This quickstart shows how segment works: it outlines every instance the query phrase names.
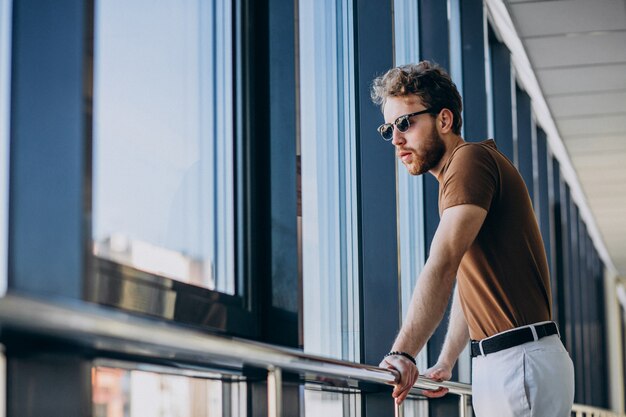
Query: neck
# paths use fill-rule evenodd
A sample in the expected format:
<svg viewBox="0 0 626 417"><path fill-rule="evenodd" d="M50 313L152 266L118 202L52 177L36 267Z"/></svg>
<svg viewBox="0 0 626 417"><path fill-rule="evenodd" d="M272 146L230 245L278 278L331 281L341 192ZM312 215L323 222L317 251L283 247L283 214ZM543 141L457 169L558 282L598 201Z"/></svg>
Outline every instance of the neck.
<svg viewBox="0 0 626 417"><path fill-rule="evenodd" d="M459 146L465 142L461 136L454 134L446 137L442 137L446 149L444 154L438 164L433 168L429 172L436 178L438 178L441 171L448 161L454 150Z"/></svg>

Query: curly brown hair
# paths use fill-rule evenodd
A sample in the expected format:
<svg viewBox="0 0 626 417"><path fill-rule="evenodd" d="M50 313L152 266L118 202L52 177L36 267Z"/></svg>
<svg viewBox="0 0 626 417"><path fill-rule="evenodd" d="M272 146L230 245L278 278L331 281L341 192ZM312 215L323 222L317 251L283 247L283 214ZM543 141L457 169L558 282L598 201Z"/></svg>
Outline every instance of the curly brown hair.
<svg viewBox="0 0 626 417"><path fill-rule="evenodd" d="M409 64L390 69L385 74L374 79L371 90L371 97L374 103L380 105L382 110L388 98L397 96L416 95L420 98L424 105L438 112L445 108L450 110L453 114L453 133L460 135L462 123L462 99L455 85L446 71L436 64L426 61L422 61L417 64Z"/></svg>

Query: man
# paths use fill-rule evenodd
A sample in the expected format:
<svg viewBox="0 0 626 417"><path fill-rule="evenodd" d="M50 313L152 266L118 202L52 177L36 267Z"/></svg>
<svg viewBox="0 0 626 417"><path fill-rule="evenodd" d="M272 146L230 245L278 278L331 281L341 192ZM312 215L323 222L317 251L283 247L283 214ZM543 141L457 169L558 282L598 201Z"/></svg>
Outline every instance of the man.
<svg viewBox="0 0 626 417"><path fill-rule="evenodd" d="M472 378L474 410L479 417L535 416L554 417L569 416L574 396L573 364L561 342L555 323L551 322L551 295L546 255L527 189L515 166L497 150L494 140L477 143L465 142L461 136L461 98L449 75L432 63L425 61L392 69L373 81L372 99L382 107L385 123L379 127L379 133L394 145L397 156L413 176L429 172L438 180L440 221L431 245L430 255L417 282L407 316L389 353L379 366L399 371L399 376L392 394L398 404L405 399L419 374L413 359L426 343L443 317L450 295L454 293L448 331L437 364L425 372L425 376L440 381L449 379L456 360L471 337L473 362ZM444 387L424 395L438 398L448 392Z"/></svg>

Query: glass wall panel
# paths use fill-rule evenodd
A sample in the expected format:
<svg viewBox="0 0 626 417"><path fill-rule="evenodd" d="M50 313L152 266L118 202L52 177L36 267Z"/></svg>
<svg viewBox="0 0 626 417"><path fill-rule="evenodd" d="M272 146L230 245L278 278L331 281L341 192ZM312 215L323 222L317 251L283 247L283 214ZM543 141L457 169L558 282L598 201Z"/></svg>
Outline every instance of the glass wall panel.
<svg viewBox="0 0 626 417"><path fill-rule="evenodd" d="M487 137L494 139L496 134L495 125L494 103L495 99L494 94L494 77L492 73L493 65L493 59L491 47L491 33L492 31L489 25L486 9L486 5L483 6L484 42L485 74L486 81L487 115Z"/></svg>
<svg viewBox="0 0 626 417"><path fill-rule="evenodd" d="M172 417L198 417L247 416L246 408L246 384L239 382L224 382L218 379L210 379L112 367L98 366L92 370L93 417L140 417L149 416Z"/></svg>
<svg viewBox="0 0 626 417"><path fill-rule="evenodd" d="M319 387L313 387L305 386L304 393L304 408L306 416L342 417L350 415L361 416L361 401L360 394L355 392L331 392L320 390Z"/></svg>
<svg viewBox="0 0 626 417"><path fill-rule="evenodd" d="M425 262L424 237L423 176L411 176L404 165L396 160L398 184L397 200L399 217L398 226L400 257L401 294L402 320L405 318L411 299L416 280L420 273ZM395 66L419 62L420 58L419 41L419 26L418 5L416 1L396 0L394 4L394 14ZM427 351L426 346L418 356L418 369L427 369Z"/></svg>
<svg viewBox="0 0 626 417"><path fill-rule="evenodd" d="M462 40L461 21L461 9L460 0L448 0L449 35L450 43L450 75L463 99L465 98L463 82L464 77L463 70ZM471 358L468 343L465 349L461 354L457 363L458 373L458 382L471 383ZM461 136L468 140L465 136L465 100L463 100L463 109L462 116L463 124L461 130ZM483 141L486 138L478 138ZM421 402L417 402L418 406Z"/></svg>
<svg viewBox="0 0 626 417"><path fill-rule="evenodd" d="M355 95L353 35L353 1L321 1L307 0L299 3L299 43L301 154L303 287L304 301L304 351L359 362L359 326L358 251L356 192Z"/></svg>
<svg viewBox="0 0 626 417"><path fill-rule="evenodd" d="M425 262L424 238L425 234L424 225L423 176L411 176L404 165L396 159L397 184L398 230L400 260L401 300L401 321L406 316L416 282ZM394 53L396 66L419 62L420 58L419 37L419 25L418 2L406 0L394 0ZM411 402L411 406L405 406L405 416L415 416L428 413L428 402L415 403ZM426 345L416 358L418 369L423 370L428 369L428 350Z"/></svg>
<svg viewBox="0 0 626 417"><path fill-rule="evenodd" d="M99 257L157 275L230 294L235 294L234 259L233 52L232 5L228 2L193 1L179 2L141 0L131 1L96 1L95 18L94 98L93 127L94 148L93 171L93 225L94 253Z"/></svg>
<svg viewBox="0 0 626 417"><path fill-rule="evenodd" d="M448 0L449 37L450 47L450 66L449 73L458 90L463 98L463 68L461 22L461 13L460 0Z"/></svg>
<svg viewBox="0 0 626 417"><path fill-rule="evenodd" d="M8 213L8 192L9 138L9 116L10 94L10 60L11 16L11 0L0 0L0 296L5 294L7 286L7 261Z"/></svg>
<svg viewBox="0 0 626 417"><path fill-rule="evenodd" d="M6 413L6 357L4 354L4 347L0 344L0 417L5 417Z"/></svg>

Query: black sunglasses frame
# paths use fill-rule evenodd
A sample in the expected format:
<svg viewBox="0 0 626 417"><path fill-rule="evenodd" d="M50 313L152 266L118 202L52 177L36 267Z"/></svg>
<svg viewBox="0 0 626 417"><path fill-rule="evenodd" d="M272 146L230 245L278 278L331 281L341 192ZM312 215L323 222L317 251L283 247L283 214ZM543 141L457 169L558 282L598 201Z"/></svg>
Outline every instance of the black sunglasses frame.
<svg viewBox="0 0 626 417"><path fill-rule="evenodd" d="M411 125L409 120L411 117L427 113L435 113L432 108L429 108L424 110L400 116L392 123L387 123L380 125L377 129L382 138L386 141L390 141L393 137L393 130L394 126L401 132L405 132L409 129ZM406 122L406 127L401 129L400 123L404 123L402 122ZM388 137L384 136L388 133L386 132L390 133Z"/></svg>

